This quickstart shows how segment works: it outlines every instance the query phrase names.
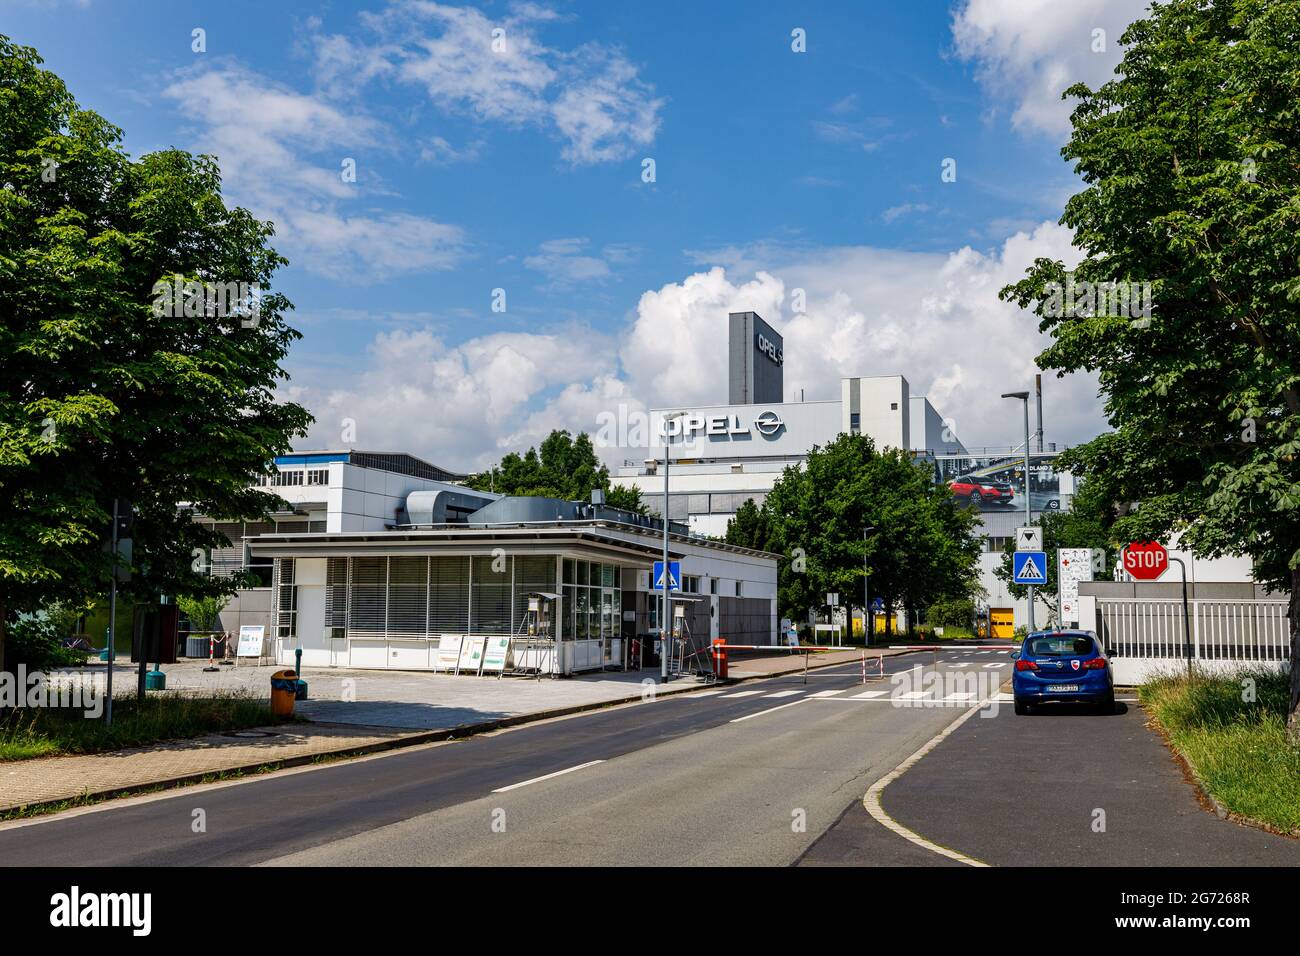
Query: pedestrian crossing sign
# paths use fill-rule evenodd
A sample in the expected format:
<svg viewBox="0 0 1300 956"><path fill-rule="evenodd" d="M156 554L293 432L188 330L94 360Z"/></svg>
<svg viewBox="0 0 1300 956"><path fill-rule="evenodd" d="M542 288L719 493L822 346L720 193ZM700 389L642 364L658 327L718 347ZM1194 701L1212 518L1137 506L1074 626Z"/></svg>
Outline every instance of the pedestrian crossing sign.
<svg viewBox="0 0 1300 956"><path fill-rule="evenodd" d="M669 561L669 590L681 590L681 575L680 562ZM652 590L663 590L663 561L654 561L653 565L652 578Z"/></svg>
<svg viewBox="0 0 1300 956"><path fill-rule="evenodd" d="M1013 582L1020 585L1047 585L1046 560L1046 554L1042 551L1020 551L1013 554Z"/></svg>

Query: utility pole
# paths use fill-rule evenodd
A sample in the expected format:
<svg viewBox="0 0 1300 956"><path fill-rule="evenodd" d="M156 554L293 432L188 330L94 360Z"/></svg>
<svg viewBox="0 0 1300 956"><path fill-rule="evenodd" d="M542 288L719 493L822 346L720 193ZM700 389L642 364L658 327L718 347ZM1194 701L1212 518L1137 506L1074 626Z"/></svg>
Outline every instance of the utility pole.
<svg viewBox="0 0 1300 956"><path fill-rule="evenodd" d="M1031 454L1029 420L1029 394L1026 390L1021 392L1003 393L1001 397L1021 400L1023 404L1024 416L1024 486L1026 526L1032 525L1030 490L1031 486ZM1030 584L1027 588L1028 598L1027 623L1028 631L1032 632L1035 628L1034 587Z"/></svg>

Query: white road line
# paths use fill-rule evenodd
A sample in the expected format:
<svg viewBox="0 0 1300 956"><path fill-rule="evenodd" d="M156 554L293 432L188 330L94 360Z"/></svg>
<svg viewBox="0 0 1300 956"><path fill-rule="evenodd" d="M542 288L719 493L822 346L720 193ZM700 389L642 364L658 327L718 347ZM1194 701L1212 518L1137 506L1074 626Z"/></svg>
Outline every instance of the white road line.
<svg viewBox="0 0 1300 956"><path fill-rule="evenodd" d="M724 699L732 699L758 695L763 694L763 691L753 690L748 691L743 691L726 694Z"/></svg>
<svg viewBox="0 0 1300 956"><path fill-rule="evenodd" d="M994 662L982 665L984 669L996 669L1001 668L1005 666L1005 662Z"/></svg>
<svg viewBox="0 0 1300 956"><path fill-rule="evenodd" d="M946 701L956 701L969 700L975 696L975 694L970 692L953 693L943 699Z"/></svg>
<svg viewBox="0 0 1300 956"><path fill-rule="evenodd" d="M851 699L859 700L872 699L877 699L888 695L889 691L876 690L874 691L869 691L854 695Z"/></svg>
<svg viewBox="0 0 1300 956"><path fill-rule="evenodd" d="M843 689L838 690L830 690L818 692L809 695L810 698L818 699L835 697L843 693Z"/></svg>
<svg viewBox="0 0 1300 956"><path fill-rule="evenodd" d="M954 850L935 844L894 820L885 812L880 802L880 795L887 786L901 776L962 724L979 712L981 708L972 706L902 763L871 786L862 799L866 810L878 823L912 843L937 854L973 867L987 867L988 864Z"/></svg>
<svg viewBox="0 0 1300 956"><path fill-rule="evenodd" d="M922 691L914 691L900 695L898 699L907 700L917 700L930 698L928 692Z"/></svg>
<svg viewBox="0 0 1300 956"><path fill-rule="evenodd" d="M567 774L599 764L604 763L603 759L597 759L572 767L534 778L493 790L492 793L502 793Z"/></svg>
<svg viewBox="0 0 1300 956"><path fill-rule="evenodd" d="M768 709L736 718L730 721L731 723L740 722L757 717L761 716L802 703L807 698L803 698L783 704Z"/></svg>
<svg viewBox="0 0 1300 956"><path fill-rule="evenodd" d="M704 691L675 695L684 699L698 699L723 694L724 692L720 690L707 690Z"/></svg>
<svg viewBox="0 0 1300 956"><path fill-rule="evenodd" d="M801 694L805 692L800 690L786 690L765 695L768 698L782 698Z"/></svg>

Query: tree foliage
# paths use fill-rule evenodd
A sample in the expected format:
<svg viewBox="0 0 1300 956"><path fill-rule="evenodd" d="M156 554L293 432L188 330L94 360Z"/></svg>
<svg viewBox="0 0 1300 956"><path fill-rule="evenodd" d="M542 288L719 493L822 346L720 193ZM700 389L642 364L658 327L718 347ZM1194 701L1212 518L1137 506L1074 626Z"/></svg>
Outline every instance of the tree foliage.
<svg viewBox="0 0 1300 956"><path fill-rule="evenodd" d="M523 454L512 452L505 455L497 466L474 476L466 483L472 488L509 495L545 496L574 501L589 501L592 490L603 489L608 505L644 514L646 510L639 489L633 487L611 486L608 468L600 463L588 434L580 433L575 437L565 430L555 430L537 447L531 447Z"/></svg>
<svg viewBox="0 0 1300 956"><path fill-rule="evenodd" d="M272 276L286 261L267 245L273 227L223 203L217 159L169 149L132 159L121 148L122 131L76 103L59 77L44 69L36 52L0 37L0 352L0 484L6 518L0 524L0 623L15 613L105 592L110 560L103 550L114 497L131 499L139 515L134 527L134 578L125 591L151 600L161 593L214 593L232 584L192 571L195 550L227 544L223 537L191 521L185 507L224 519L257 518L277 501L248 482L311 421L305 409L274 397L289 345L299 335L284 322L290 302L270 289ZM230 310L159 308L155 284L179 276L184 283L243 283L263 290L256 321Z"/></svg>
<svg viewBox="0 0 1300 956"><path fill-rule="evenodd" d="M1300 3L1295 0L1238 0L1214 3L1170 0L1130 26L1122 38L1126 51L1115 78L1095 91L1079 84L1066 92L1079 98L1064 156L1074 164L1086 187L1068 201L1061 222L1071 228L1082 258L1072 277L1077 281L1149 281L1154 289L1152 320L1051 314L1049 284L1067 279L1063 263L1040 259L1003 296L1035 310L1054 342L1039 356L1039 365L1062 373L1087 370L1098 373L1112 432L1067 453L1061 462L1100 486L1111 500L1140 502L1115 523L1119 539L1161 539L1178 530L1183 544L1204 557L1238 552L1252 557L1258 581L1291 590L1292 713L1300 700L1300 314Z"/></svg>
<svg viewBox="0 0 1300 956"><path fill-rule="evenodd" d="M761 509L746 503L728 526L727 541L780 553L778 602L783 613L798 617L824 604L826 592L839 592L841 605L860 607L864 575L868 574L871 594L882 598L890 615L897 608L921 609L942 596L968 596L978 590L978 514L958 506L948 486L934 483L930 470L917 464L909 452L892 449L878 451L869 436L843 434L825 446L812 449L802 467L788 467L766 498Z"/></svg>

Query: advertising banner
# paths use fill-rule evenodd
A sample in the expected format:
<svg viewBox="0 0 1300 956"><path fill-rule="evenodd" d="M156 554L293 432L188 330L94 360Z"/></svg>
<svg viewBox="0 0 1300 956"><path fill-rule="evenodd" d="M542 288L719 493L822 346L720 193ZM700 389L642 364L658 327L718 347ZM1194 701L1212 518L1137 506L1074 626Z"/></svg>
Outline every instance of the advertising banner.
<svg viewBox="0 0 1300 956"><path fill-rule="evenodd" d="M1012 451L1007 454L977 457L963 456L943 456L935 459L936 480L948 484L959 503L966 504L983 512L1024 512L1026 488L1024 455L1022 450L1018 456ZM1062 509L1060 477L1053 467L1055 453L1033 453L1028 487L1031 513Z"/></svg>

